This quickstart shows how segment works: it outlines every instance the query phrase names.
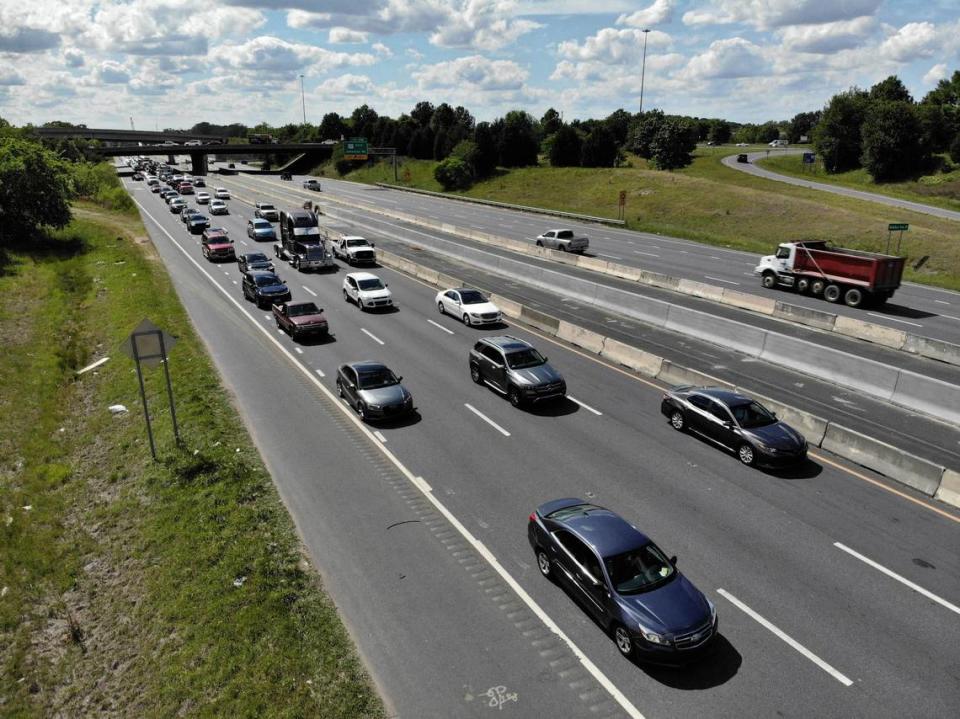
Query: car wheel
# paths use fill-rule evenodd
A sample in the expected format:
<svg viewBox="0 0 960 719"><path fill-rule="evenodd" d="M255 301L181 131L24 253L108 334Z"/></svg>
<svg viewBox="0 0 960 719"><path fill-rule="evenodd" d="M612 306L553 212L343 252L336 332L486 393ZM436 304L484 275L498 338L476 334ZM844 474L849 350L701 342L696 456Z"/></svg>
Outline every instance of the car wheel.
<svg viewBox="0 0 960 719"><path fill-rule="evenodd" d="M818 296L823 293L826 283L822 280L814 280L811 286L811 294Z"/></svg>
<svg viewBox="0 0 960 719"><path fill-rule="evenodd" d="M521 397L519 390L515 387L511 386L508 391L508 398L511 404L515 407L520 407L522 402Z"/></svg>
<svg viewBox="0 0 960 719"><path fill-rule="evenodd" d="M299 271L300 269L300 259L299 257L295 257L293 261L293 268Z"/></svg>
<svg viewBox="0 0 960 719"><path fill-rule="evenodd" d="M536 244L536 246L542 248L543 246L542 242L541 241L537 241Z"/></svg>
<svg viewBox="0 0 960 719"><path fill-rule="evenodd" d="M536 552L537 566L543 576L551 581L554 580L551 563L549 558L544 549L537 547Z"/></svg>
<svg viewBox="0 0 960 719"><path fill-rule="evenodd" d="M344 393L342 385L339 379L338 379L336 383L336 387L337 391L339 397L342 398L344 397Z"/></svg>
<svg viewBox="0 0 960 719"><path fill-rule="evenodd" d="M756 457L755 452L752 446L746 443L741 445L738 451L738 457L744 465L751 466L755 463Z"/></svg>
<svg viewBox="0 0 960 719"><path fill-rule="evenodd" d="M806 278L802 278L798 280L796 288L799 293L804 294L809 290L810 286L810 280Z"/></svg>
<svg viewBox="0 0 960 719"><path fill-rule="evenodd" d="M679 410L674 410L670 416L670 422L674 429L678 431L683 431L685 428L685 419L683 413Z"/></svg>
<svg viewBox="0 0 960 719"><path fill-rule="evenodd" d="M444 306L442 301L438 302L438 311L441 315L445 315L445 311Z"/></svg>
<svg viewBox="0 0 960 719"><path fill-rule="evenodd" d="M625 657L631 657L634 648L632 638L626 628L621 625L616 625L614 631L614 640L619 651Z"/></svg>
<svg viewBox="0 0 960 719"><path fill-rule="evenodd" d="M349 304L350 300L348 293L345 289L342 291L343 295L344 301L348 302Z"/></svg>
<svg viewBox="0 0 960 719"><path fill-rule="evenodd" d="M468 315L468 314L465 313L462 318L463 324L468 326L472 325L472 323Z"/></svg>
<svg viewBox="0 0 960 719"><path fill-rule="evenodd" d="M482 381L478 365L471 365L470 372L472 381L480 385Z"/></svg>
<svg viewBox="0 0 960 719"><path fill-rule="evenodd" d="M557 249L561 252L566 252L566 247L563 245L559 245Z"/></svg>
<svg viewBox="0 0 960 719"><path fill-rule="evenodd" d="M357 302L357 306L362 312L367 310L362 300L358 296Z"/></svg>
<svg viewBox="0 0 960 719"><path fill-rule="evenodd" d="M366 423L367 418L365 413L365 409L363 403L358 401L357 406L357 410L359 418Z"/></svg>
<svg viewBox="0 0 960 719"><path fill-rule="evenodd" d="M826 301L834 304L840 300L842 293L841 288L835 284L830 284L824 289L823 296Z"/></svg>
<svg viewBox="0 0 960 719"><path fill-rule="evenodd" d="M278 329L283 329L281 323L278 318L275 318L276 324Z"/></svg>

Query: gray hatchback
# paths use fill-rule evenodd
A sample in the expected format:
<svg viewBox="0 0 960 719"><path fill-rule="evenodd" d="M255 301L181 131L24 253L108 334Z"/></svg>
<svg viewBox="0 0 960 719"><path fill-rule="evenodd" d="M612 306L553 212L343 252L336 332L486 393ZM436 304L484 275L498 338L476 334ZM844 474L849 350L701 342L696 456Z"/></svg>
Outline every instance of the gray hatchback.
<svg viewBox="0 0 960 719"><path fill-rule="evenodd" d="M400 417L410 413L414 410L412 395L401 383L402 377L398 377L386 366L377 362L364 361L341 365L338 371L336 382L338 395L354 408L363 421Z"/></svg>

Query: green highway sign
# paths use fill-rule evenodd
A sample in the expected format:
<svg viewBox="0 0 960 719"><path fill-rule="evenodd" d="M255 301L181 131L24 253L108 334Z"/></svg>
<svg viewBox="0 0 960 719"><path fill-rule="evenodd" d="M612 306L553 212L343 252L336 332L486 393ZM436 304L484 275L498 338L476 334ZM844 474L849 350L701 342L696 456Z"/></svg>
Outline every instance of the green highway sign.
<svg viewBox="0 0 960 719"><path fill-rule="evenodd" d="M906 223L892 223L888 225L888 231L906 231L909 229L909 225Z"/></svg>
<svg viewBox="0 0 960 719"><path fill-rule="evenodd" d="M344 159L349 160L364 160L368 159L368 142L366 138L352 138L345 141L344 154Z"/></svg>

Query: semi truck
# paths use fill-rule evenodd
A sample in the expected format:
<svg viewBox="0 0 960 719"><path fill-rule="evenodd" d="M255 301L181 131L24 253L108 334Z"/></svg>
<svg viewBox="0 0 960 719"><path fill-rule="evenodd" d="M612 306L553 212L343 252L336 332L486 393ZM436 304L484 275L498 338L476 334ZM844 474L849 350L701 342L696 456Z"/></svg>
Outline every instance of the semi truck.
<svg viewBox="0 0 960 719"><path fill-rule="evenodd" d="M335 267L333 257L320 231L317 215L309 210L293 210L280 212L280 241L274 247L276 257L286 261L299 271L310 269L329 269Z"/></svg>
<svg viewBox="0 0 960 719"><path fill-rule="evenodd" d="M764 288L791 288L798 292L822 297L830 303L842 302L851 307L880 305L889 300L901 283L906 258L857 250L833 247L825 241L805 241L780 244L775 255L762 257L753 274L761 276Z"/></svg>

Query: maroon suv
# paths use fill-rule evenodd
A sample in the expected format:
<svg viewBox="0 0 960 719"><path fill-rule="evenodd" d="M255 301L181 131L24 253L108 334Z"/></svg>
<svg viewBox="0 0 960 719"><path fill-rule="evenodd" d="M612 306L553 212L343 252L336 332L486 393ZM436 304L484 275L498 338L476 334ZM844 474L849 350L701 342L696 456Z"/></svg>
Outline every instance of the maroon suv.
<svg viewBox="0 0 960 719"><path fill-rule="evenodd" d="M233 242L229 237L225 229L219 228L209 228L203 231L201 242L202 252L204 257L210 261L225 261L223 260L235 261L235 251Z"/></svg>

